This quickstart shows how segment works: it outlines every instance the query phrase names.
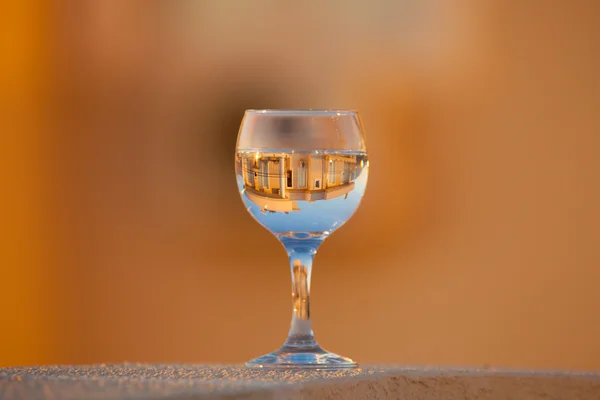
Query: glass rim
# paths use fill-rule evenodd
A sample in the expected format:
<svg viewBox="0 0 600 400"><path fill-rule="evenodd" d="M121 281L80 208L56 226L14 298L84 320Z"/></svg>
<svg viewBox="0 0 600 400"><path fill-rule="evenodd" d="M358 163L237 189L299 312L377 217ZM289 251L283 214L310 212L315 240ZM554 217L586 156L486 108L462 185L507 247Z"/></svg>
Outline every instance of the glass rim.
<svg viewBox="0 0 600 400"><path fill-rule="evenodd" d="M358 110L354 109L247 109L244 114L259 115L290 116L331 116L354 115L358 115Z"/></svg>

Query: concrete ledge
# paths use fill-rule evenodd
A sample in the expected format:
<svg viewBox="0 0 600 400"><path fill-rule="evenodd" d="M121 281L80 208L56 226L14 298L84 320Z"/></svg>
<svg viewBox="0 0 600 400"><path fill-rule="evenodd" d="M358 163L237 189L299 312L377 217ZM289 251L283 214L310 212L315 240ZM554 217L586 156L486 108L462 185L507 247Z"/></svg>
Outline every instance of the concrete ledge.
<svg viewBox="0 0 600 400"><path fill-rule="evenodd" d="M138 399L142 398L197 399L330 399L334 398L387 399L551 399L600 399L600 373L539 372L461 369L454 369L363 366L359 369L344 371L289 371L249 370L241 366L119 364L117 365L24 367L0 369L0 399Z"/></svg>

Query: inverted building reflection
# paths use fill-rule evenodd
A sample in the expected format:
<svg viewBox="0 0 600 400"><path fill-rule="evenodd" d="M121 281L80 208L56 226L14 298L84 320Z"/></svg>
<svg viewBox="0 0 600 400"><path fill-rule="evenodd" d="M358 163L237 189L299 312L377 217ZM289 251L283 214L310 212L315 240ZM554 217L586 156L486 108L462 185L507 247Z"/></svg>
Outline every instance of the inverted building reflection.
<svg viewBox="0 0 600 400"><path fill-rule="evenodd" d="M241 165L245 194L249 200L260 207L262 213L288 213L300 210L298 202L303 201L313 202L323 200L328 200L342 197L347 198L349 193L354 189L355 181L367 164L366 156L361 155L321 154L317 152L313 154L260 153L244 153L238 155L238 161Z"/></svg>

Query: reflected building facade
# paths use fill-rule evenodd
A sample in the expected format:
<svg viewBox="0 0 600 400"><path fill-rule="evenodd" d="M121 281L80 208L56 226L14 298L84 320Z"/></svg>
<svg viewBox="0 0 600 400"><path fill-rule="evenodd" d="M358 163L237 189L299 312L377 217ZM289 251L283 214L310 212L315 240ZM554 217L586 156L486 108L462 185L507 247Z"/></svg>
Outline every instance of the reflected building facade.
<svg viewBox="0 0 600 400"><path fill-rule="evenodd" d="M282 212L287 213L299 210L298 201L314 202L320 200L329 200L343 196L347 197L348 193L353 190L355 180L360 174L365 166L365 157L360 155L326 154L315 154L255 153L252 157L240 155L239 160L241 167L245 192L249 200L261 207L261 212Z"/></svg>

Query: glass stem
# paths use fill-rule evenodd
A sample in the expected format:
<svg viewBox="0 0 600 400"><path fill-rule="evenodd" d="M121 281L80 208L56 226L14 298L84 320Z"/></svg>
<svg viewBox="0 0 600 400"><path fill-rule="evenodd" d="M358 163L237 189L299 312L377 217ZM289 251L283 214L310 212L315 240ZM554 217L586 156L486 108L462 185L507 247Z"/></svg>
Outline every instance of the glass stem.
<svg viewBox="0 0 600 400"><path fill-rule="evenodd" d="M315 347L317 344L314 338L310 316L310 284L313 259L323 239L298 239L286 238L281 240L288 253L290 263L292 282L292 299L293 309L291 325L287 340L284 345L286 347Z"/></svg>

